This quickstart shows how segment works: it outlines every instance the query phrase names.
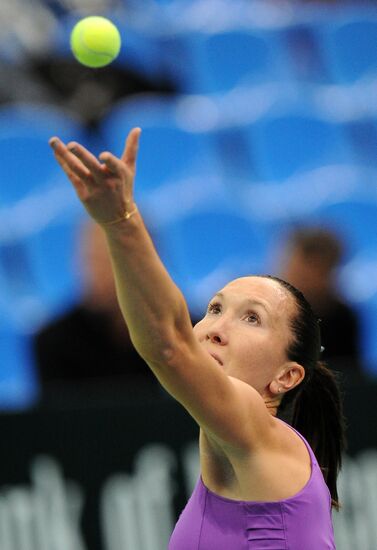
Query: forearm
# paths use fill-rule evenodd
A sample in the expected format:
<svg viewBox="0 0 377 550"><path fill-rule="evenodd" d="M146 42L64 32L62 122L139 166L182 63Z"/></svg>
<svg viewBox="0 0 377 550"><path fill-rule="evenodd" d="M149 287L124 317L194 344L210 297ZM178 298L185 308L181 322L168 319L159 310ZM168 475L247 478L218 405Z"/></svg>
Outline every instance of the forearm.
<svg viewBox="0 0 377 550"><path fill-rule="evenodd" d="M140 214L136 213L129 219L105 228L115 279L119 303L134 345L141 356L150 363L158 364L167 361L174 352L174 348L180 339L189 340L192 332L190 317L186 303L181 292L172 280L166 270L157 253Z"/></svg>
<svg viewBox="0 0 377 550"><path fill-rule="evenodd" d="M92 218L104 228L109 246L120 306L129 330L131 338L138 352L150 365L165 362L174 352L177 342L192 342L193 338L190 318L184 298L169 276L158 256L139 212L133 213L133 187L140 129L134 127L128 135L122 157L118 158L108 152L104 152L97 158L84 147L76 142L71 142L66 146L57 137L53 137L50 142L57 160L69 178L83 204ZM125 211L129 214L125 219Z"/></svg>

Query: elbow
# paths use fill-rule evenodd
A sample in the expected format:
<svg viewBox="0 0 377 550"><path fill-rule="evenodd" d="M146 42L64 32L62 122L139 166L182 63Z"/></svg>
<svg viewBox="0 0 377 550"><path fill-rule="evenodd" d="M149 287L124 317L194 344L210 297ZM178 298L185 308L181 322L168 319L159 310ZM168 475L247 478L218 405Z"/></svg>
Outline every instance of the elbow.
<svg viewBox="0 0 377 550"><path fill-rule="evenodd" d="M163 336L160 333L157 338L149 338L147 342L143 341L133 341L133 343L140 356L153 368L173 368L181 363L183 355L187 352L187 343L182 334L177 333L177 331L172 331L172 332Z"/></svg>
<svg viewBox="0 0 377 550"><path fill-rule="evenodd" d="M177 351L176 346L171 345L167 345L160 350L159 358L158 359L158 363L162 366L170 368L173 368L177 361Z"/></svg>
<svg viewBox="0 0 377 550"><path fill-rule="evenodd" d="M170 370L175 369L183 364L189 353L188 347L186 343L181 341L177 338L175 341L167 343L160 348L158 355L154 357L153 363L160 366L162 368L168 369Z"/></svg>

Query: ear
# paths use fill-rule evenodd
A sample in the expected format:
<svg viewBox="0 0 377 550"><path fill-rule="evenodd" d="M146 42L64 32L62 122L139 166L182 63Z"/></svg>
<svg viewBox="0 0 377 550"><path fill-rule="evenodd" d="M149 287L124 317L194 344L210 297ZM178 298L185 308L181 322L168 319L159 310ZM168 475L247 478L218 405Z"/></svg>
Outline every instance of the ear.
<svg viewBox="0 0 377 550"><path fill-rule="evenodd" d="M303 366L296 362L291 361L284 364L277 375L271 383L270 385L270 389L272 393L280 395L292 389L302 382L305 376L305 370Z"/></svg>

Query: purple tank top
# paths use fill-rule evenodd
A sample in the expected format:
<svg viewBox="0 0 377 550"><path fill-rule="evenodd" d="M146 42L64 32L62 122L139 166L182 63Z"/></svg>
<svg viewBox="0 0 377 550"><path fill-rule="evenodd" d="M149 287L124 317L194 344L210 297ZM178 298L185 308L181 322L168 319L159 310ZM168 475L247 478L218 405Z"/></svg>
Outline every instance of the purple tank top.
<svg viewBox="0 0 377 550"><path fill-rule="evenodd" d="M307 441L298 431L289 426L298 434L307 446L311 459L311 476L305 487L294 496L284 500L273 502L238 501L220 496L209 490L204 484L200 475L193 493L180 516L170 539L168 550L335 550L335 545L331 514L331 496L315 456Z"/></svg>

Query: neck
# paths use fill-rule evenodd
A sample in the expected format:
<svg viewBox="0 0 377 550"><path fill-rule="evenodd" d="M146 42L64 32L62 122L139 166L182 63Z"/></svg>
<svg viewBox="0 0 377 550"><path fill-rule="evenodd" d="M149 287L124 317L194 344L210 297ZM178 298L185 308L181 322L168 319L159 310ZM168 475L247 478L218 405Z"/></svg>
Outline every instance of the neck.
<svg viewBox="0 0 377 550"><path fill-rule="evenodd" d="M269 398L264 398L264 401L266 405L268 411L271 415L276 417L278 408L280 404L281 400L280 395L279 397L275 397L271 399Z"/></svg>

